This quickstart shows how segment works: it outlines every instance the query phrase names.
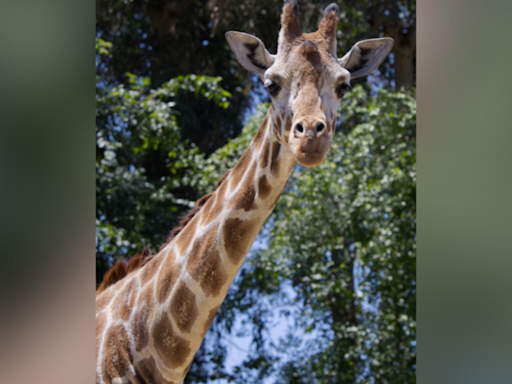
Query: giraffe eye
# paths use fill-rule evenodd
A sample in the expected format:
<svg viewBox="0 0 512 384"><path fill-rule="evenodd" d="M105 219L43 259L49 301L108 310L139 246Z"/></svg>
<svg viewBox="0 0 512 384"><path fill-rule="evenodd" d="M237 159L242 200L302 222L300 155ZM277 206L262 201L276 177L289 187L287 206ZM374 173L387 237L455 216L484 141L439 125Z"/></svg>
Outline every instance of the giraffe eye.
<svg viewBox="0 0 512 384"><path fill-rule="evenodd" d="M281 88L280 86L271 80L270 79L266 79L264 83L264 87L268 90L271 96L276 96L279 92Z"/></svg>
<svg viewBox="0 0 512 384"><path fill-rule="evenodd" d="M347 91L352 89L349 84L345 83L342 83L336 87L336 91L337 97L341 99Z"/></svg>

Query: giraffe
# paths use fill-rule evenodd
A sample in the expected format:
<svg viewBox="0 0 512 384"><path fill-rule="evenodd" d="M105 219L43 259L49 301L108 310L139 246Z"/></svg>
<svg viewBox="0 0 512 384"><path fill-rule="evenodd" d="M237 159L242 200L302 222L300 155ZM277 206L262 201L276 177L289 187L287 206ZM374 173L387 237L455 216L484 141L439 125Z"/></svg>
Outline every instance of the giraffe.
<svg viewBox="0 0 512 384"><path fill-rule="evenodd" d="M218 185L215 191L201 199L183 227L173 233L174 237L164 245L156 255L150 257L145 253L129 265L116 283L100 285L96 298L96 379L98 384L115 383L183 383L194 357L252 244L274 207L297 163L305 167L314 167L320 165L329 151L335 130L337 107L353 78L367 75L377 68L391 50L394 41L389 38L370 39L358 42L341 58L337 58L336 47L337 5L333 3L326 8L318 29L315 33L303 33L300 27L296 0L285 0L282 11L277 53L270 54L260 39L248 34L231 31L226 33L226 38L239 63L246 69L259 75L271 97L271 106L255 136L237 163Z"/></svg>

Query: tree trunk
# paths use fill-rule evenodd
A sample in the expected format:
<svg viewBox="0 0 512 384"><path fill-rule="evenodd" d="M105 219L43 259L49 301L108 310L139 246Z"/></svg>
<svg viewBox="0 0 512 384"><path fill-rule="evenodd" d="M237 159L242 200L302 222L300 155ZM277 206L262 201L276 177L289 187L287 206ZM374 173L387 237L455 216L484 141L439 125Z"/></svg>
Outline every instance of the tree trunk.
<svg viewBox="0 0 512 384"><path fill-rule="evenodd" d="M338 271L335 276L330 277L339 280L346 279L348 287L340 293L336 293L332 292L329 297L332 314L333 326L335 333L339 331L338 327L343 328L349 324L351 326L357 326L356 314L355 295L353 283L354 279L354 259L348 248L349 242L345 240L345 248L341 250L332 250L332 258L336 267L342 264L346 265L345 271ZM357 369L357 364L351 364L352 362L344 358L345 354L353 351L356 344L356 339L335 338L334 343L334 352L338 359L336 378L337 382L344 383L355 382Z"/></svg>
<svg viewBox="0 0 512 384"><path fill-rule="evenodd" d="M403 87L408 88L415 86L416 81L415 66L416 40L415 31L397 31L396 29L389 35L395 39L395 44L393 50L394 56L395 80L397 90Z"/></svg>
<svg viewBox="0 0 512 384"><path fill-rule="evenodd" d="M394 55L395 83L397 89L414 87L416 83L416 73L415 75L416 63L415 57L416 51L416 21L409 25L404 25L404 21L400 17L400 10L397 0L388 0L370 20L370 24L377 30L382 30L386 36L392 37L395 41L394 46L392 51Z"/></svg>

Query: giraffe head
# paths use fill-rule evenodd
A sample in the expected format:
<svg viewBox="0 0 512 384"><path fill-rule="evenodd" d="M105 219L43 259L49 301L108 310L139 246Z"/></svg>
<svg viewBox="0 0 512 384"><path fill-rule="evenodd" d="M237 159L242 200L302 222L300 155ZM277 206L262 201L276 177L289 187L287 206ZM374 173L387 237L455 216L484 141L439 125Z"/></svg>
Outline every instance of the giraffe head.
<svg viewBox="0 0 512 384"><path fill-rule="evenodd" d="M303 33L299 24L297 0L285 0L281 17L281 29L279 33L277 55L270 54L260 39L245 33L230 31L226 33L227 40L239 62L244 68L259 75L271 96L273 125L277 141L289 148L298 163L309 168L320 165L330 150L332 138L335 130L337 109L339 102L350 86L350 79L367 75L376 69L389 53L393 45L393 39L389 38L369 39L356 43L347 54L340 58L337 57L336 47L337 5L333 3L326 8L318 29L315 33Z"/></svg>

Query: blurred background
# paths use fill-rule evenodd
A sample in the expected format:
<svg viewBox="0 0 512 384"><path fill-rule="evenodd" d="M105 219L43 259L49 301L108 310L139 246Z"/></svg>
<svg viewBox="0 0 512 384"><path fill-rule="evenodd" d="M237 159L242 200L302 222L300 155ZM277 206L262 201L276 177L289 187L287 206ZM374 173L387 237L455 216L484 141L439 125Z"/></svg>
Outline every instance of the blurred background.
<svg viewBox="0 0 512 384"><path fill-rule="evenodd" d="M396 39L392 53L373 75L352 81L353 91L345 95L340 107L337 130L330 154L321 166L312 170L297 166L271 217L260 234L209 331L185 382L191 383L415 383L416 372L416 1L350 0L339 4L338 57L343 56L358 40L387 36ZM282 1L220 0L184 1L162 0L158 1L98 0L96 10L96 283L101 282L104 274L116 259L130 257L148 246L156 253L174 226L202 195L213 190L215 181L239 159L267 112L270 100L258 77L240 67L223 36L228 29L242 31L260 37L270 52L275 54ZM329 1L299 1L300 21L304 32L314 32Z"/></svg>
<svg viewBox="0 0 512 384"><path fill-rule="evenodd" d="M96 161L97 140L95 126L100 69L94 64L108 59L92 49L100 37L97 25L102 4L81 0L5 0L0 7L0 215L0 307L0 383L90 383L95 381L95 288L98 259L94 257L96 240L101 238L95 229ZM419 110L417 121L418 204L417 259L417 383L422 384L499 384L512 382L512 312L510 308L512 258L510 249L512 172L510 101L512 52L508 47L512 38L512 3L499 0L426 0L417 3L417 95ZM246 341L216 324L229 355L221 365L212 357L205 365L213 375L227 367L231 375L247 360L259 369L267 366L265 360L249 360L250 353L259 353L251 340L267 341L285 334L285 330L269 331L265 310L259 317L265 322L254 328L247 319ZM308 308L307 319L325 327L330 323L315 317L299 289L289 280L280 291L293 300L294 309ZM289 379L280 375L287 359L282 359L262 381L285 382ZM281 351L297 362L303 357L289 346L278 351L265 345L265 352L275 359ZM240 313L250 313L241 302L230 313L233 327L245 325ZM363 10L346 18L360 31L368 25ZM103 80L107 86L129 86L123 72L133 71L133 67L120 71L119 80ZM249 103L241 121L258 112L257 104L266 100L262 96ZM336 333L330 330L332 336L321 347L332 365L337 355L329 346ZM245 74L232 57L214 76L225 68ZM319 338L317 331L301 327L294 334L305 340L304 334ZM259 301L274 299L273 290L253 294ZM353 129L348 120L343 120L337 139ZM241 98L222 81L218 84L231 93L230 106ZM340 15L351 10L350 2L339 1ZM393 353L397 346L392 341L380 347ZM267 247L271 239L257 241L255 248ZM344 105L339 115L346 119L351 107ZM127 247L126 254L109 253L112 258L136 253ZM328 162L343 152L333 147ZM284 317L276 317L275 324L288 327ZM273 17L277 18L282 4L276 1ZM351 45L357 40L339 39L339 44ZM251 98L259 88L251 79ZM406 382L399 376L388 381L399 384ZM275 39L263 40L271 51ZM364 358L357 351L352 366ZM250 255L246 267L259 259ZM299 379L310 368L296 371ZM124 12L113 11L113 16L123 18ZM161 225L162 236L171 229ZM308 7L300 1L301 13ZM370 77L364 79L367 93ZM186 210L186 205L176 204L176 208ZM276 32L279 25L268 23ZM386 306L379 304L386 317ZM397 359L390 366L403 364ZM355 110L365 112L363 104Z"/></svg>

